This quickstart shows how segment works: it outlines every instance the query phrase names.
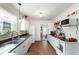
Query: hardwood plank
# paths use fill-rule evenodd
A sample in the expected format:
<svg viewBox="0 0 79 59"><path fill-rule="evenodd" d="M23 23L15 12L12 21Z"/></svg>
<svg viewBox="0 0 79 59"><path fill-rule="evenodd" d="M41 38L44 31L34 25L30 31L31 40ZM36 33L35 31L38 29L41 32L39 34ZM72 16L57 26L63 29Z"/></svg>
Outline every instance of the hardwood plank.
<svg viewBox="0 0 79 59"><path fill-rule="evenodd" d="M55 49L50 45L48 41L39 41L34 43L33 43L31 47L30 47L28 52L32 54L33 55L57 55Z"/></svg>

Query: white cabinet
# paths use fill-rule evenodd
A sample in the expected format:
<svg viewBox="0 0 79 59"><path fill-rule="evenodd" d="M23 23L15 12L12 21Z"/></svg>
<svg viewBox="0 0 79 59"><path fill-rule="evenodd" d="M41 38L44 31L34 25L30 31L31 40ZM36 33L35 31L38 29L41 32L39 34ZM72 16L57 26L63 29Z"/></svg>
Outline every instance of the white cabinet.
<svg viewBox="0 0 79 59"><path fill-rule="evenodd" d="M27 52L31 45L33 41L31 40L33 40L32 37L32 36L27 39L15 49L10 53L15 53L17 55L23 55L27 54Z"/></svg>
<svg viewBox="0 0 79 59"><path fill-rule="evenodd" d="M63 52L59 49L59 45L60 43L59 39L54 37L50 35L48 35L48 39L49 43L53 46L56 51L57 54L62 55L63 55Z"/></svg>
<svg viewBox="0 0 79 59"><path fill-rule="evenodd" d="M32 39L33 41L32 36L28 38L25 42L25 49L27 52L33 42Z"/></svg>
<svg viewBox="0 0 79 59"><path fill-rule="evenodd" d="M17 55L23 55L27 53L25 49L25 42L20 45L13 51L11 51Z"/></svg>
<svg viewBox="0 0 79 59"><path fill-rule="evenodd" d="M58 47L59 45L59 39L56 38L50 35L48 36L48 40L52 46L54 46Z"/></svg>
<svg viewBox="0 0 79 59"><path fill-rule="evenodd" d="M49 34L48 39L49 43L53 46L56 51L57 54L60 55L79 55L79 42L71 42L63 41L54 37L50 35ZM61 45L62 48L60 48Z"/></svg>
<svg viewBox="0 0 79 59"><path fill-rule="evenodd" d="M28 38L25 42L25 48L26 52L27 52L29 48L29 45Z"/></svg>

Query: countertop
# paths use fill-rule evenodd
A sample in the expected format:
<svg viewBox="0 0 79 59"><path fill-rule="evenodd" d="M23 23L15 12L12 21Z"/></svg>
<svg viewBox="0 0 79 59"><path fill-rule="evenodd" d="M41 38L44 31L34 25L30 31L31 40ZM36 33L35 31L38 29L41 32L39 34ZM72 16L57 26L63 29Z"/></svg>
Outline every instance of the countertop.
<svg viewBox="0 0 79 59"><path fill-rule="evenodd" d="M23 37L19 38L19 42L16 44L8 44L8 42L4 43L1 45L0 46L0 55L7 54L14 50L16 48L26 40L32 35L28 35L26 36L21 36Z"/></svg>
<svg viewBox="0 0 79 59"><path fill-rule="evenodd" d="M51 36L58 39L59 40L63 42L70 43L79 43L78 41L76 42L70 42L66 39L67 40L62 40L57 37L52 36L54 35L49 35Z"/></svg>

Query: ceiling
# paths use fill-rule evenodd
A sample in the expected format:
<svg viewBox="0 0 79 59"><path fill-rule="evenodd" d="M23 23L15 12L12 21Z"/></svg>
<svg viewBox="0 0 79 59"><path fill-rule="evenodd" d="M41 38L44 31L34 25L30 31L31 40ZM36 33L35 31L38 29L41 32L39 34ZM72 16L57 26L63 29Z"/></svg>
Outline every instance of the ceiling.
<svg viewBox="0 0 79 59"><path fill-rule="evenodd" d="M23 5L20 6L20 10L23 14L32 18L41 19L45 20L48 19L49 20L54 18L62 12L72 5L74 3L20 3ZM19 5L14 3L12 5L18 9L19 9Z"/></svg>

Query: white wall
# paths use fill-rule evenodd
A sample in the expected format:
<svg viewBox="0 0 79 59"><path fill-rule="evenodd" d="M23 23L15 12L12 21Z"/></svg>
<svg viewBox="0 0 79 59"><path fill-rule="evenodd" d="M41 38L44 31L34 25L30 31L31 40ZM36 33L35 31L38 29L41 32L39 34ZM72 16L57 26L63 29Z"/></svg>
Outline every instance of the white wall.
<svg viewBox="0 0 79 59"><path fill-rule="evenodd" d="M19 30L24 31L28 31L29 25L28 19L22 18L24 19L19 20L19 25L18 26L20 27Z"/></svg>
<svg viewBox="0 0 79 59"><path fill-rule="evenodd" d="M53 25L52 20L41 20L29 18L30 25L29 32L31 35L33 31L34 35L33 33L34 36L36 41L40 41L41 40L40 33L40 29L42 28L40 28L42 24L47 25L49 29L49 33L51 31L53 27L51 26ZM33 26L34 30L31 29Z"/></svg>
<svg viewBox="0 0 79 59"><path fill-rule="evenodd" d="M60 14L59 13L59 17L58 15L54 20L54 21L59 20L63 20L67 18L68 18L67 15L73 13L71 12L79 11L79 4L77 4L79 3L75 4L70 7L65 11ZM67 38L68 36L69 38L71 33L71 37L75 37L76 35L76 27L68 27L64 28ZM79 38L79 30L78 32L78 40ZM71 17L73 17L72 15ZM78 16L78 18L79 18L79 17Z"/></svg>

